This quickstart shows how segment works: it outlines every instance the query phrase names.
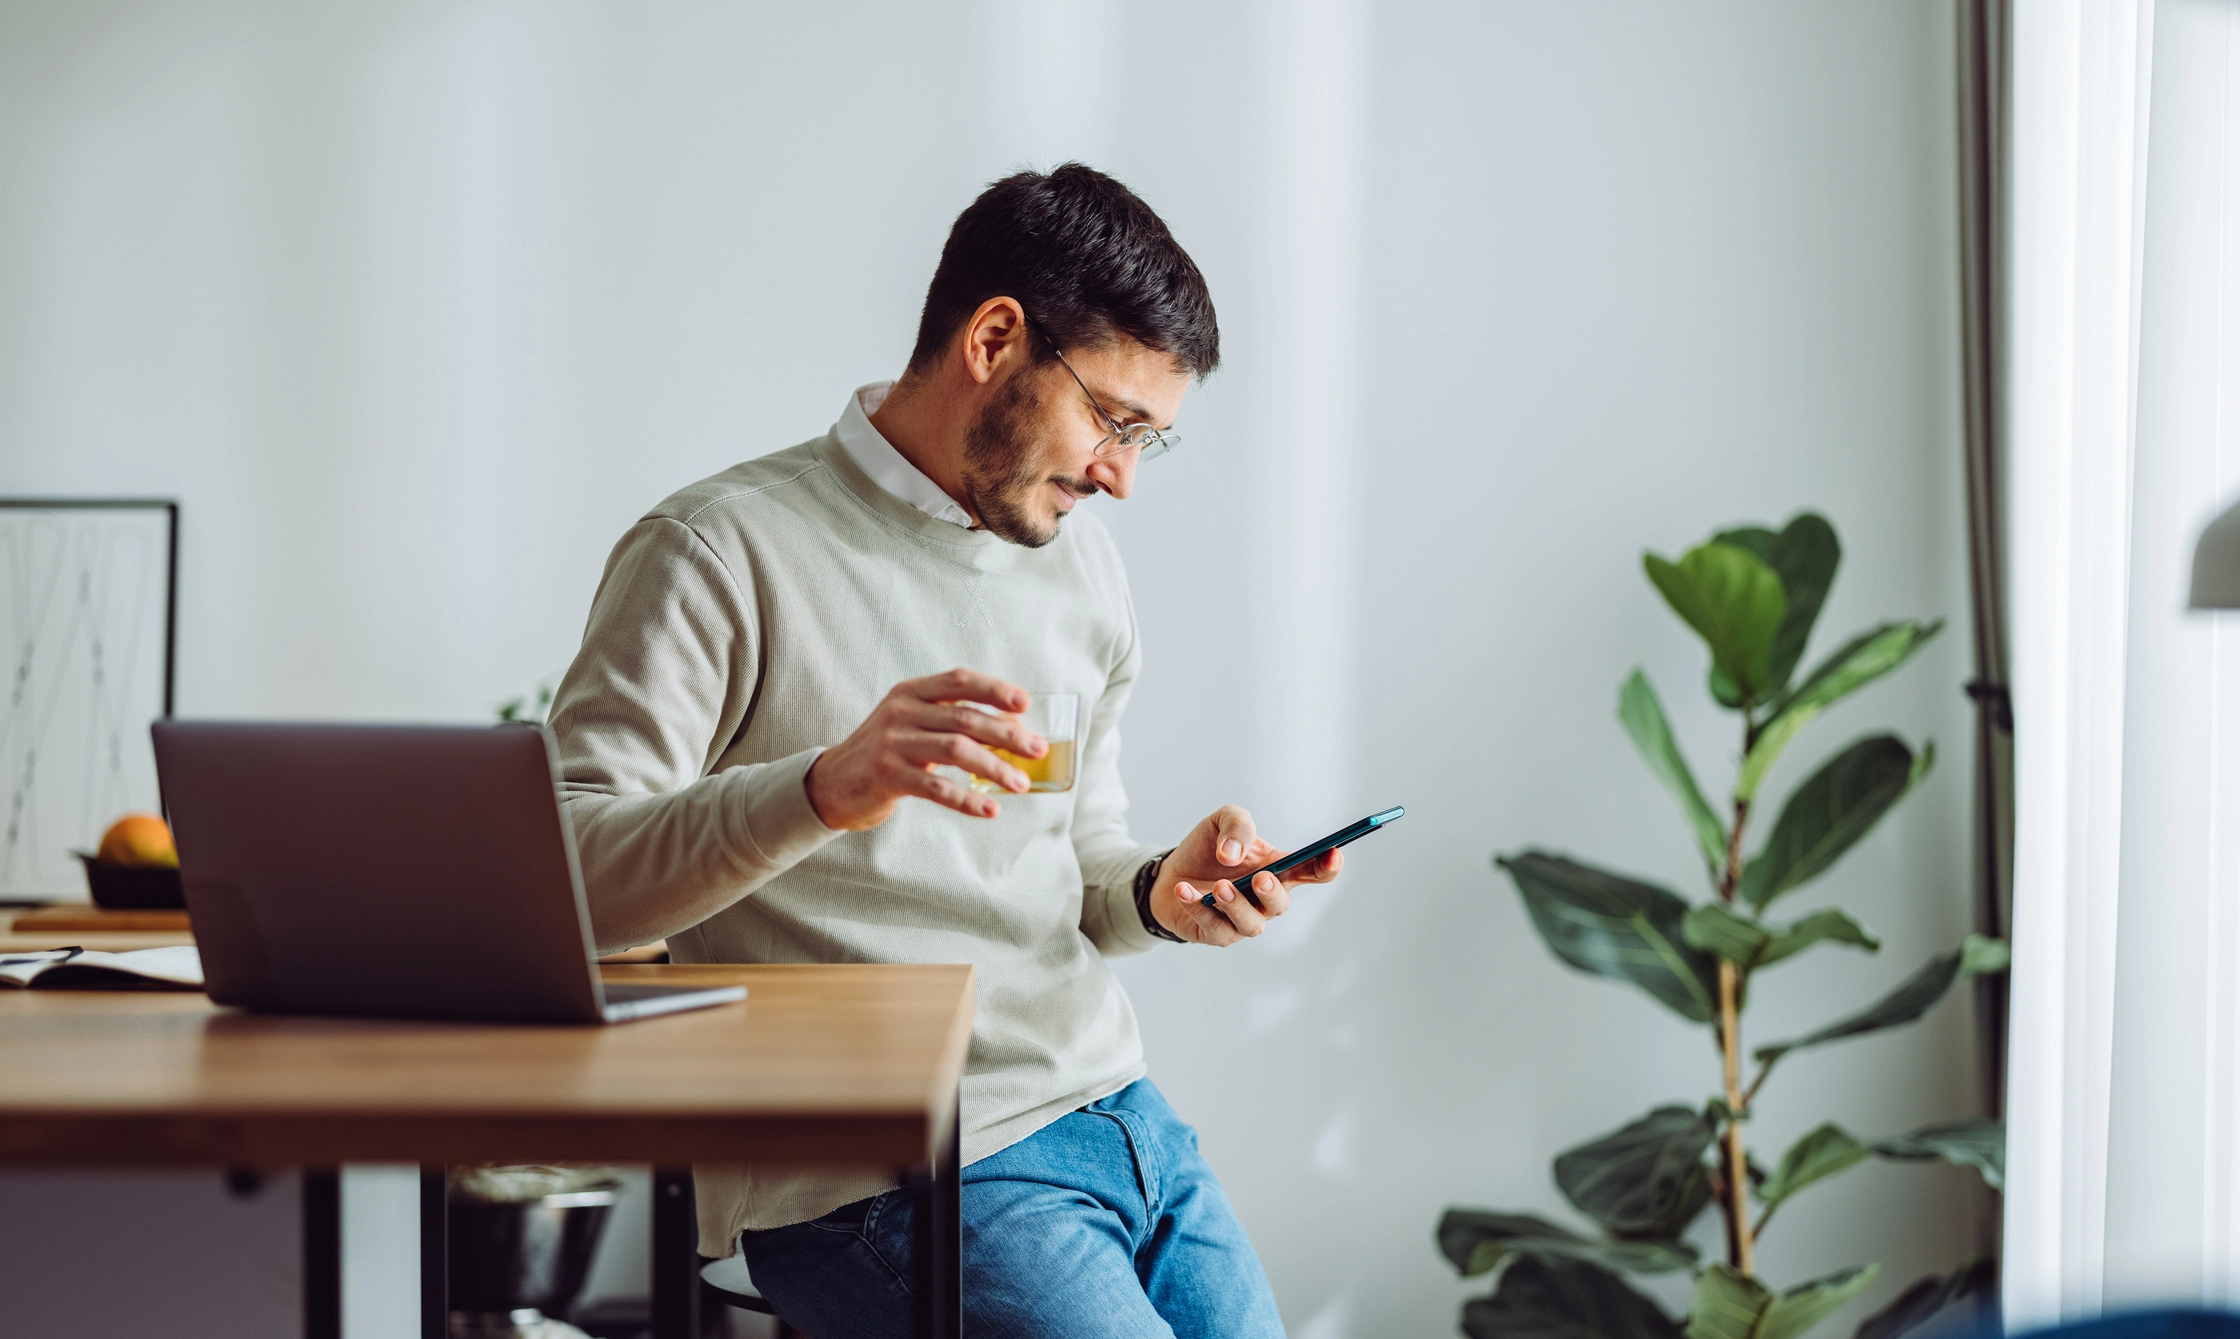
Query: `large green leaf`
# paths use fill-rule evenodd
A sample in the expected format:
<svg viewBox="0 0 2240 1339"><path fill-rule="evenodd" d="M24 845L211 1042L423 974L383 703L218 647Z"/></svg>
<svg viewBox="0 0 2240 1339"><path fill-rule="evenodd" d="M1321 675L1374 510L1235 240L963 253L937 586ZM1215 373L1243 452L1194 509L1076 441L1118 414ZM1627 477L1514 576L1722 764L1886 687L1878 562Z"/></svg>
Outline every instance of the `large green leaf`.
<svg viewBox="0 0 2240 1339"><path fill-rule="evenodd" d="M1902 741L1888 734L1861 739L1826 763L1790 796L1763 850L1745 866L1738 891L1744 900L1761 910L1779 896L1819 876L1866 834L1927 773L1934 759L1933 746L1926 745L1918 758Z"/></svg>
<svg viewBox="0 0 2240 1339"><path fill-rule="evenodd" d="M1879 1270L1875 1265L1861 1266L1775 1294L1754 1279L1724 1264L1713 1264L1700 1275L1686 1332L1687 1339L1795 1339L1822 1321L1868 1285Z"/></svg>
<svg viewBox="0 0 2240 1339"><path fill-rule="evenodd" d="M1837 1174L1871 1157L1874 1150L1833 1123L1826 1123L1807 1133L1787 1150L1774 1171L1755 1190L1757 1197L1768 1206L1767 1218L1783 1202L1807 1186Z"/></svg>
<svg viewBox="0 0 2240 1339"><path fill-rule="evenodd" d="M1926 1127L1905 1136L1868 1143L1832 1123L1823 1124L1802 1137L1785 1153L1777 1169L1753 1190L1757 1197L1768 1205L1768 1218L1776 1206L1810 1184L1836 1174L1874 1156L1901 1161L1940 1160L1976 1169L1993 1189L2003 1189L2004 1130L2001 1121L1969 1120Z"/></svg>
<svg viewBox="0 0 2240 1339"><path fill-rule="evenodd" d="M1559 958L1581 971L1632 982L1683 1016L1697 1022L1709 1022L1715 1013L1716 968L1712 958L1684 943L1681 926L1688 904L1665 889L1539 851L1495 858L1496 864L1511 875L1540 934Z"/></svg>
<svg viewBox="0 0 2240 1339"><path fill-rule="evenodd" d="M1564 1229L1532 1214L1502 1214L1495 1211L1449 1208L1442 1216L1435 1234L1441 1251L1465 1277L1488 1272L1512 1254L1514 1241L1532 1238L1578 1237Z"/></svg>
<svg viewBox="0 0 2240 1339"><path fill-rule="evenodd" d="M1720 902L1712 902L1691 907L1683 921L1683 938L1689 945L1735 963L1746 970L1756 965L1773 941L1774 933L1772 929Z"/></svg>
<svg viewBox="0 0 2240 1339"><path fill-rule="evenodd" d="M1804 649L1840 563L1841 549L1834 529L1822 516L1806 511L1795 516L1779 534L1760 528L1743 528L1714 535L1714 542L1729 543L1750 550L1776 572L1784 588L1786 610L1775 639L1768 669L1768 690L1776 693L1786 687Z"/></svg>
<svg viewBox="0 0 2240 1339"><path fill-rule="evenodd" d="M1856 1332L1855 1339L1893 1339L1924 1324L1955 1303L1988 1290L1996 1277L1995 1265L1989 1260L1978 1259L1947 1277L1931 1275L1917 1281L1884 1308L1868 1318Z"/></svg>
<svg viewBox="0 0 2240 1339"><path fill-rule="evenodd" d="M1644 673L1637 668L1621 689L1619 716L1634 744L1656 777L1678 801L1696 835L1703 857L1715 876L1725 867L1727 841L1722 826L1708 804L1674 738L1660 702Z"/></svg>
<svg viewBox="0 0 2240 1339"><path fill-rule="evenodd" d="M1661 1273L1695 1269L1698 1260L1692 1247L1677 1241L1611 1241L1585 1238L1536 1216L1450 1208L1441 1219L1436 1236L1443 1254L1466 1276L1487 1273L1514 1255L1552 1264L1581 1260L1616 1272Z"/></svg>
<svg viewBox="0 0 2240 1339"><path fill-rule="evenodd" d="M1871 1284L1879 1271L1879 1265L1869 1264L1818 1279L1785 1291L1768 1311L1757 1332L1757 1339L1796 1339L1818 1324Z"/></svg>
<svg viewBox="0 0 2240 1339"><path fill-rule="evenodd" d="M1685 1332L1686 1339L1754 1339L1765 1314L1776 1298L1772 1292L1754 1279L1724 1264L1713 1264L1699 1276Z"/></svg>
<svg viewBox="0 0 2240 1339"><path fill-rule="evenodd" d="M1807 915L1775 934L1756 965L1769 966L1818 943L1825 942L1841 944L1862 949L1870 953L1879 952L1880 942L1847 914L1835 908L1824 908Z"/></svg>
<svg viewBox="0 0 2240 1339"><path fill-rule="evenodd" d="M1753 797L1775 761L1798 732L1830 704L1898 667L1942 628L1940 621L1884 624L1860 635L1825 659L1800 686L1776 698L1746 755L1736 783L1736 797L1747 800Z"/></svg>
<svg viewBox="0 0 2240 1339"><path fill-rule="evenodd" d="M1963 977L2002 971L2008 966L2009 950L2005 942L1970 934L1959 950L1935 958L1915 975L1868 1009L1798 1039L1758 1048L1754 1054L1761 1064L1770 1066L1787 1053L1912 1022L1922 1016Z"/></svg>
<svg viewBox="0 0 2240 1339"><path fill-rule="evenodd" d="M1742 691L1715 662L1708 673L1708 688L1715 701L1721 706L1731 710L1738 710L1746 706Z"/></svg>
<svg viewBox="0 0 2240 1339"><path fill-rule="evenodd" d="M1713 902L1692 907L1683 921L1683 939L1690 945L1732 962L1747 971L1774 964L1819 942L1842 943L1872 952L1879 951L1880 942L1839 909L1828 908L1813 912L1787 927L1769 925L1748 916L1723 903Z"/></svg>
<svg viewBox="0 0 2240 1339"><path fill-rule="evenodd" d="M1644 554L1644 569L1670 605L1704 640L1712 652L1715 675L1722 674L1750 701L1763 701L1769 694L1767 675L1774 643L1787 607L1779 576L1747 548L1713 542L1690 550L1675 564L1655 554Z"/></svg>
<svg viewBox="0 0 2240 1339"><path fill-rule="evenodd" d="M1904 1136L1875 1143L1872 1150L1885 1158L1910 1161L1940 1160L1976 1169L1993 1190L2003 1190L2005 1135L2003 1121L1975 1119L1926 1127Z"/></svg>
<svg viewBox="0 0 2240 1339"><path fill-rule="evenodd" d="M1901 665L1941 630L1943 619L1922 622L1896 622L1881 624L1858 635L1815 667L1802 683L1771 701L1772 716L1805 709L1821 710Z"/></svg>
<svg viewBox="0 0 2240 1339"><path fill-rule="evenodd" d="M1470 1339L1679 1339L1681 1328L1652 1301L1609 1272L1586 1263L1548 1264L1530 1258L1516 1261L1503 1273L1493 1295L1465 1303L1461 1330Z"/></svg>
<svg viewBox="0 0 2240 1339"><path fill-rule="evenodd" d="M1712 1122L1699 1110L1676 1105L1660 1107L1622 1128L1558 1155L1553 1168L1558 1189L1577 1207L1616 1237L1677 1238L1709 1202L1710 1188L1702 1157L1717 1132Z"/></svg>

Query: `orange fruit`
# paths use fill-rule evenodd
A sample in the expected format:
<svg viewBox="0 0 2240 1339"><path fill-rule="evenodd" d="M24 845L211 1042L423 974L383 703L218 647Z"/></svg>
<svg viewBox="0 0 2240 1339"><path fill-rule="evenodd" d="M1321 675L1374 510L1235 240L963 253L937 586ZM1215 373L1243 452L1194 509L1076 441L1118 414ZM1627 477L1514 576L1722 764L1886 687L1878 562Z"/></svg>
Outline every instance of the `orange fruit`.
<svg viewBox="0 0 2240 1339"><path fill-rule="evenodd" d="M100 842L96 857L103 863L122 866L176 868L179 863L172 834L163 819L149 814L128 814L111 825Z"/></svg>

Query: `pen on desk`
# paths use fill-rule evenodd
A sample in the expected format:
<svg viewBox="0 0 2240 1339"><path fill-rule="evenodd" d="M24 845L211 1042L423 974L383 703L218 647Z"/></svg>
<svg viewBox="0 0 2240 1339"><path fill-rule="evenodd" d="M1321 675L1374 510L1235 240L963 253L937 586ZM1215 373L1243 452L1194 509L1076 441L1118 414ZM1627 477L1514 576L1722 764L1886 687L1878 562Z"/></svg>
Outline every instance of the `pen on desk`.
<svg viewBox="0 0 2240 1339"><path fill-rule="evenodd" d="M21 955L0 957L0 967L17 965L48 964L65 962L86 952L80 945L48 950L43 950Z"/></svg>

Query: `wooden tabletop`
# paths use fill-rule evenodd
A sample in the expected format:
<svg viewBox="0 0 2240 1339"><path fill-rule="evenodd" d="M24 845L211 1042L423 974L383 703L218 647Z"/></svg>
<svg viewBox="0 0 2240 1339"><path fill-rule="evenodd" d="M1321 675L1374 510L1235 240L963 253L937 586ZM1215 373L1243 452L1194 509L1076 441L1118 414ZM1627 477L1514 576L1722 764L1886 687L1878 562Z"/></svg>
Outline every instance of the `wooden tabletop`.
<svg viewBox="0 0 2240 1339"><path fill-rule="evenodd" d="M604 1161L900 1168L923 1164L945 1138L972 1024L973 984L970 966L661 966L604 967L609 982L747 985L748 1001L605 1027L497 1025L267 1016L220 1008L194 992L0 991L0 1165L120 1164L327 1165L350 1162Z"/></svg>
<svg viewBox="0 0 2240 1339"><path fill-rule="evenodd" d="M38 908L0 908L0 954L37 950L70 945L109 952L194 943L183 912L107 912L87 904L64 903Z"/></svg>
<svg viewBox="0 0 2240 1339"><path fill-rule="evenodd" d="M118 952L195 943L186 911L109 911L84 903L57 903L35 908L0 908L0 955L72 946L101 951ZM662 940L601 957L601 963L667 962L667 946Z"/></svg>
<svg viewBox="0 0 2240 1339"><path fill-rule="evenodd" d="M148 909L114 910L81 903L54 903L41 906L17 909L10 912L9 930L14 933L157 933L191 936L191 918L185 909Z"/></svg>

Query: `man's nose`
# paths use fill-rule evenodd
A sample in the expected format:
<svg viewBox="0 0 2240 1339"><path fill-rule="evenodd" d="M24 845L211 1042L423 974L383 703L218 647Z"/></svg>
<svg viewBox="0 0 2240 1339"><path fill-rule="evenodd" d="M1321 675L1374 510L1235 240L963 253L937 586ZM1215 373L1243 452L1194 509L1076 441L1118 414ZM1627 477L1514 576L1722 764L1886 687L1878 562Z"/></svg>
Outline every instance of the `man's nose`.
<svg viewBox="0 0 2240 1339"><path fill-rule="evenodd" d="M1117 499L1125 500L1130 494L1140 453L1137 448L1127 447L1110 456L1094 457L1089 469L1089 476L1103 491Z"/></svg>

